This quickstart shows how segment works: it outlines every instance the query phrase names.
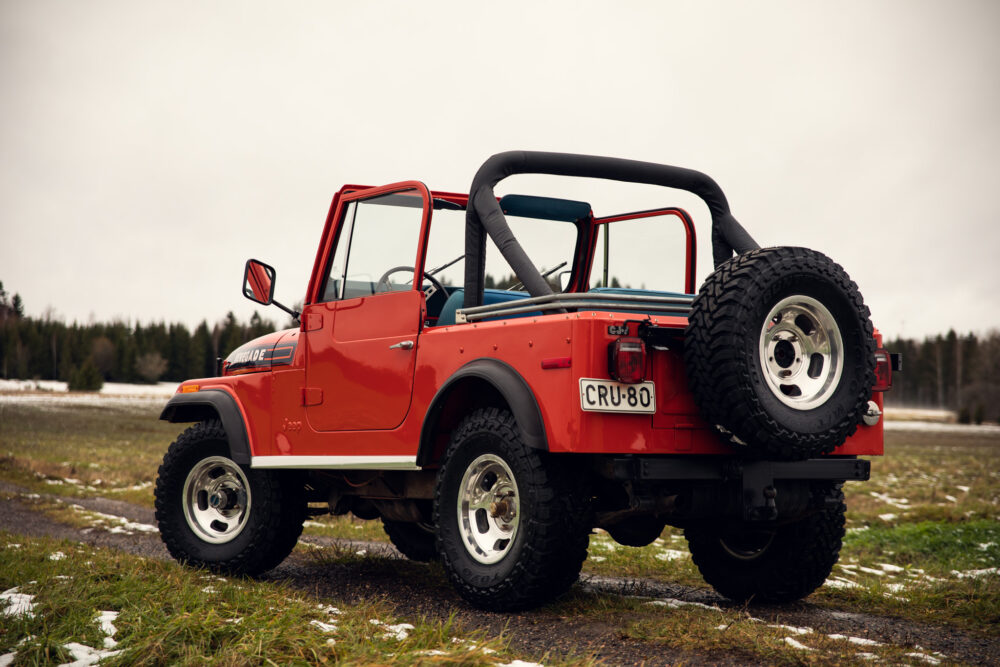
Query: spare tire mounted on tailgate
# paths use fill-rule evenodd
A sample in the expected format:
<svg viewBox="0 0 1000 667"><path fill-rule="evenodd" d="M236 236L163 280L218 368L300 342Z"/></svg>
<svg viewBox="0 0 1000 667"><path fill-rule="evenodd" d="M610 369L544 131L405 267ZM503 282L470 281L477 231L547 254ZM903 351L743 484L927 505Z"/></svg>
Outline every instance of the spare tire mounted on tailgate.
<svg viewBox="0 0 1000 667"><path fill-rule="evenodd" d="M722 264L707 278L693 304L685 339L685 362L689 384L703 415L735 444L748 447L750 454L788 459L804 459L832 451L854 432L865 412L875 379L875 347L869 314L856 285L840 266L821 253L803 248L779 247L748 251Z"/></svg>

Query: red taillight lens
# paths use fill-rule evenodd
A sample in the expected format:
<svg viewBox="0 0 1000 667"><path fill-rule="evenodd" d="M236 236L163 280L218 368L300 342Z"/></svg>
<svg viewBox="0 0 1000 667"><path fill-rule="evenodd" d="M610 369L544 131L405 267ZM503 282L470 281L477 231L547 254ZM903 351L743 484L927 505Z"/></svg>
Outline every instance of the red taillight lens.
<svg viewBox="0 0 1000 667"><path fill-rule="evenodd" d="M644 381L646 361L646 351L644 342L638 338L623 337L612 342L609 347L609 373L612 378L624 383L639 383Z"/></svg>
<svg viewBox="0 0 1000 667"><path fill-rule="evenodd" d="M892 385L892 364L891 357L887 350L881 348L876 350L875 355L876 363L875 370L876 380L872 391L883 392L889 390Z"/></svg>

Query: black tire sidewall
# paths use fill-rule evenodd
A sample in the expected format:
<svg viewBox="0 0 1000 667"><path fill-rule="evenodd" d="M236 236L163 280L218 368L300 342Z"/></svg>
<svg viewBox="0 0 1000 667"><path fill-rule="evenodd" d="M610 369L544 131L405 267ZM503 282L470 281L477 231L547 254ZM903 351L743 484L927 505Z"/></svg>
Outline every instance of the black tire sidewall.
<svg viewBox="0 0 1000 667"><path fill-rule="evenodd" d="M519 566L524 546L530 538L531 524L524 519L530 515L534 492L528 482L530 472L523 464L523 459L512 452L516 448L495 434L482 430L466 439L448 460L441 473L440 492L442 503L440 515L438 548L467 585L481 590L505 588L515 585L511 576ZM519 515L518 530L506 555L497 563L485 564L474 559L465 546L459 527L458 506L463 475L473 461L484 454L493 454L502 459L509 467L516 483L519 503Z"/></svg>
<svg viewBox="0 0 1000 667"><path fill-rule="evenodd" d="M249 484L250 508L246 523L240 533L230 541L219 544L207 542L200 538L187 522L183 506L184 484L191 470L200 462L211 457L230 458L228 444L211 425L200 424L188 430L172 445L160 467L156 488L156 515L162 537L172 555L180 561L221 571L254 574L274 566L274 557L280 547L268 533L283 532L282 538L291 539L293 531L296 541L301 528L301 520L297 531L292 530L293 516L286 517L285 526L275 512L281 513L281 507L274 507L276 498L274 477L266 471L257 471L239 465Z"/></svg>

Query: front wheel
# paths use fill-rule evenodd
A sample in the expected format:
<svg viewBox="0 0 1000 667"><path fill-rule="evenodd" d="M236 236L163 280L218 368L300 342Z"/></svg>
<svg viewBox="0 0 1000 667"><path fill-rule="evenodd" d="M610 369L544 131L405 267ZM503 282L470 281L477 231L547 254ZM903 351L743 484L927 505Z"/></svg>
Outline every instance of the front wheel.
<svg viewBox="0 0 1000 667"><path fill-rule="evenodd" d="M845 506L842 493L835 493L836 505L795 522L772 528L746 528L721 531L709 526L690 527L685 533L693 560L707 583L723 596L738 602L783 603L803 599L823 584L837 562L845 530Z"/></svg>
<svg viewBox="0 0 1000 667"><path fill-rule="evenodd" d="M252 470L238 464L230 458L226 434L220 422L213 419L190 427L170 446L159 469L155 492L156 517L162 538L170 554L180 562L229 574L257 574L275 567L291 552L302 530L307 507L301 486L294 476L282 472Z"/></svg>
<svg viewBox="0 0 1000 667"><path fill-rule="evenodd" d="M523 609L542 604L566 591L577 578L587 553L589 520L580 486L564 466L556 466L548 454L525 446L513 416L506 410L487 408L471 413L455 431L438 476L435 492L434 522L438 531L438 552L451 581L463 598L481 609L500 611Z"/></svg>

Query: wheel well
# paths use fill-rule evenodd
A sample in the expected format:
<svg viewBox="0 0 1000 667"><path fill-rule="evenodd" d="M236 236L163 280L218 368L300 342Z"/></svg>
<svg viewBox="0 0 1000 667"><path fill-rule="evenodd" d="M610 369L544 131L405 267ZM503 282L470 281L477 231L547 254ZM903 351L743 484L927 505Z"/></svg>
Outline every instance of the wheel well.
<svg viewBox="0 0 1000 667"><path fill-rule="evenodd" d="M160 419L174 423L197 422L218 419L226 432L231 458L241 465L249 465L251 461L248 432L241 413L234 399L227 393L220 390L206 389L199 392L187 394L175 394L168 402L161 414Z"/></svg>
<svg viewBox="0 0 1000 667"><path fill-rule="evenodd" d="M479 377L468 376L459 379L447 387L447 394L437 396L433 405L427 416L416 464L422 466L437 464L443 456L452 432L467 414L479 408L492 407L510 409L509 404L498 389L489 381Z"/></svg>

